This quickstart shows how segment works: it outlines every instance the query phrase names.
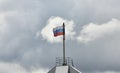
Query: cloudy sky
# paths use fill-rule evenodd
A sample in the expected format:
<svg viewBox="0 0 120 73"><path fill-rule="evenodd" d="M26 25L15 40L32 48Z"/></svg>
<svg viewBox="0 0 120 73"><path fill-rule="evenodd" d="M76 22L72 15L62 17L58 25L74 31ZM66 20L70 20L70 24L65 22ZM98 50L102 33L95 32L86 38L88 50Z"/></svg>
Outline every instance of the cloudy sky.
<svg viewBox="0 0 120 73"><path fill-rule="evenodd" d="M51 68L55 66L55 58L57 57L61 57L62 55L62 37L53 37L53 31L52 33L53 28L57 26L61 26L63 22L65 22L66 28L66 55L74 60L74 64L76 68L80 70L83 73L120 73L120 0L0 0L0 73L44 73L48 72Z"/></svg>

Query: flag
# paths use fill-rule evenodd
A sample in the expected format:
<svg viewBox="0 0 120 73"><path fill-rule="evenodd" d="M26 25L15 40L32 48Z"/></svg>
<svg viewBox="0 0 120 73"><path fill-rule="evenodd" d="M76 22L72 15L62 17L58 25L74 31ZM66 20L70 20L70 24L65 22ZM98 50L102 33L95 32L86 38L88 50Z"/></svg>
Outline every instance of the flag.
<svg viewBox="0 0 120 73"><path fill-rule="evenodd" d="M54 37L61 36L59 35L64 35L64 27L63 26L59 26L55 28L53 28Z"/></svg>

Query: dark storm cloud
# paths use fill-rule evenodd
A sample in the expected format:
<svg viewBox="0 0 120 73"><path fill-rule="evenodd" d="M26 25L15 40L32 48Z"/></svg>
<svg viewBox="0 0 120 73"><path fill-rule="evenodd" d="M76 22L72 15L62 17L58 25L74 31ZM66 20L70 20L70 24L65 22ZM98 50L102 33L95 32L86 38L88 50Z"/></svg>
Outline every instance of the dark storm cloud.
<svg viewBox="0 0 120 73"><path fill-rule="evenodd" d="M75 21L76 26L75 28L76 32L80 32L81 27L84 25L91 23L91 22L101 24L101 23L105 23L111 21L112 18L120 19L119 0L33 0L4 0L6 1L1 1L0 6L0 19L3 21L0 21L0 60L1 62L18 63L23 66L27 68L36 67L50 68L50 67L54 66L55 61L55 57L63 56L62 55L62 48L60 43L56 43L52 44L47 42L46 40L42 40L42 39L41 35L40 38L36 37L36 33L42 30L46 25L44 24L47 24L47 20L52 16L59 16L66 19ZM112 35L100 38L87 44L80 43L75 41L76 40L67 40L66 42L67 56L69 56L73 58L76 66L83 72L106 71L112 71L119 72L120 64L119 62L120 60L118 57L120 56L119 51L120 46L119 45L120 36L119 31L112 34Z"/></svg>

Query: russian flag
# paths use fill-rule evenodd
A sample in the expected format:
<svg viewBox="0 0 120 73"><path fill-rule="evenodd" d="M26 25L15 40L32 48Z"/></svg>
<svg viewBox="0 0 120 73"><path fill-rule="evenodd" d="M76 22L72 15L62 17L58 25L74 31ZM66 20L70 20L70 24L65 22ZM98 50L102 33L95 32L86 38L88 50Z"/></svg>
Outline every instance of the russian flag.
<svg viewBox="0 0 120 73"><path fill-rule="evenodd" d="M53 28L54 37L56 37L60 35L64 35L64 27L62 26L57 26L59 27Z"/></svg>

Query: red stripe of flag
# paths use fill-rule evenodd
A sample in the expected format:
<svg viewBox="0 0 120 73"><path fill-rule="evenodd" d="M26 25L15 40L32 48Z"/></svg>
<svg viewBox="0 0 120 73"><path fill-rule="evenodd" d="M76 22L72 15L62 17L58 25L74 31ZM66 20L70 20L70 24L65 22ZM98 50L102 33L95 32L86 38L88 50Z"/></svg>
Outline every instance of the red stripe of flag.
<svg viewBox="0 0 120 73"><path fill-rule="evenodd" d="M56 37L60 35L64 35L64 33L63 32L59 32L53 35Z"/></svg>

